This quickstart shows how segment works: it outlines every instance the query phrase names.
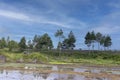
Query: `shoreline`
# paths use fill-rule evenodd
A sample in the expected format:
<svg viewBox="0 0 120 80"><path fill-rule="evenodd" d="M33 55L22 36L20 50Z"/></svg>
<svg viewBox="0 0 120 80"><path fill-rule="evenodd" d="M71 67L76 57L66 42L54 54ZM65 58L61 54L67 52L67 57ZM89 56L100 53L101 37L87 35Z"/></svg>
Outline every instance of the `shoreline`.
<svg viewBox="0 0 120 80"><path fill-rule="evenodd" d="M0 68L3 67L14 67L12 68L17 67L15 68L19 67L17 68L21 67L30 66L31 67L35 67L48 66L58 66L71 67L88 67L95 68L93 67L98 68L120 68L120 65L100 65L96 64L98 65L94 64L80 64L82 63L78 64L73 63L69 64L45 64L47 63L43 64L45 63L40 64L36 63L0 63Z"/></svg>

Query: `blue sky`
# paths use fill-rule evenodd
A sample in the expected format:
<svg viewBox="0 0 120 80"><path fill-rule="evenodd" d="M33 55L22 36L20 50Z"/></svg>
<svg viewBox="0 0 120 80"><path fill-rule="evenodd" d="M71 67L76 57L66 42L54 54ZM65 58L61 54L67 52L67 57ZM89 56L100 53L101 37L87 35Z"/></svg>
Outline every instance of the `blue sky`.
<svg viewBox="0 0 120 80"><path fill-rule="evenodd" d="M88 49L84 43L84 37L87 32L90 31L94 30L96 32L100 32L105 35L109 35L113 38L112 39L113 44L111 48L114 49L119 49L120 51L120 21L120 0L0 0L0 37L8 36L12 39L19 41L20 38L24 36L28 39L26 40L32 39L35 34L40 35L45 34L43 33L48 33L51 37L54 43L55 47L56 47L58 39L54 37L54 33L55 33L57 29L63 29L65 37L71 30L72 30L75 35L77 40L76 44L76 48Z"/></svg>

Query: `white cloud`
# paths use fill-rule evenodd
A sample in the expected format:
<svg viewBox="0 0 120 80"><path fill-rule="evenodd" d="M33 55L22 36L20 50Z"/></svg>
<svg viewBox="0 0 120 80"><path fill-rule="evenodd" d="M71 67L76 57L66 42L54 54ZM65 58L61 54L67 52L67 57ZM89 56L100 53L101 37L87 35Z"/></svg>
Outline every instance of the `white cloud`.
<svg viewBox="0 0 120 80"><path fill-rule="evenodd" d="M51 21L47 19L40 18L38 19L30 17L25 14L11 11L1 10L0 11L0 16L1 16L14 19L25 21L35 22L45 24L50 24L59 26L67 28L70 28L68 26L62 23L55 21ZM38 17L39 17L39 16L38 15Z"/></svg>
<svg viewBox="0 0 120 80"><path fill-rule="evenodd" d="M100 32L106 34L118 34L120 31L120 22L119 24L120 18L120 11L118 10L113 11L115 10L112 11L112 12L102 17L101 16L101 21L96 25L97 26L91 29L92 30L93 30L97 32Z"/></svg>
<svg viewBox="0 0 120 80"><path fill-rule="evenodd" d="M94 30L96 32L100 32L106 34L112 34L116 33L120 31L120 26L113 26L106 25L98 27L97 27L91 30Z"/></svg>
<svg viewBox="0 0 120 80"><path fill-rule="evenodd" d="M59 26L66 28L70 28L71 27L67 25L60 22L50 21L46 21L41 23L50 24L51 24Z"/></svg>
<svg viewBox="0 0 120 80"><path fill-rule="evenodd" d="M67 28L71 28L69 29L74 28L82 28L87 26L86 23L82 22L72 18L66 16L61 14L61 15L56 13L56 15L60 16L52 19L51 20L51 16L49 14L47 15L42 14L44 15L40 14L42 15L34 15L29 13L29 15L25 13L20 13L17 11L18 12L11 10L13 11L9 10L2 10L1 8L0 12L0 16L12 19L21 20L20 22L32 24L37 23L42 24L46 24L55 25L59 27Z"/></svg>
<svg viewBox="0 0 120 80"><path fill-rule="evenodd" d="M37 0L36 2L38 3L42 3L44 7L45 6L47 7L44 10L44 11L37 9L33 6L32 6L29 4L23 3L23 4L19 4L18 6L16 5L11 5L6 3L2 3L1 1L0 6L0 16L7 17L7 18L21 20L20 22L26 23L29 24L39 23L40 24L46 24L55 25L59 27L74 29L74 28L81 29L85 28L87 25L87 24L79 20L73 19L75 18L70 18L67 14L70 12L62 6L60 5L63 3L67 4L71 4L72 5L74 1L75 0L65 1L61 0L57 1L54 1L52 2L48 0L42 1ZM25 7L26 8L21 7L23 8L20 8L20 10L18 9L20 5L21 5L25 4L23 5L28 5L26 6ZM91 0L83 0L81 1L80 2L85 3ZM79 1L76 0L75 2L78 3ZM21 11L20 13L18 12Z"/></svg>
<svg viewBox="0 0 120 80"><path fill-rule="evenodd" d="M8 11L4 10L0 10L0 16L3 16L9 18L21 20L27 21L31 21L30 17L24 14L16 12Z"/></svg>

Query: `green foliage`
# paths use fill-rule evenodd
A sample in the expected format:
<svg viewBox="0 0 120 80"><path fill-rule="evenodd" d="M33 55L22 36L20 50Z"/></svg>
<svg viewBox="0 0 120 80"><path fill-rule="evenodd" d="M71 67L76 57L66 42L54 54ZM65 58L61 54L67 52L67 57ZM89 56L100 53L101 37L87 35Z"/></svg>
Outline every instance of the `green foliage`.
<svg viewBox="0 0 120 80"><path fill-rule="evenodd" d="M30 49L33 49L33 44L31 40L29 40L28 43L27 47Z"/></svg>
<svg viewBox="0 0 120 80"><path fill-rule="evenodd" d="M96 40L96 36L94 31L92 31L91 34L91 36L92 48L94 51L94 44Z"/></svg>
<svg viewBox="0 0 120 80"><path fill-rule="evenodd" d="M10 37L8 36L6 40L7 48L10 40Z"/></svg>
<svg viewBox="0 0 120 80"><path fill-rule="evenodd" d="M58 50L61 48L62 44L61 42L58 42L57 49Z"/></svg>
<svg viewBox="0 0 120 80"><path fill-rule="evenodd" d="M69 49L69 45L68 42L69 40L68 39L64 39L64 41L62 43L62 49Z"/></svg>
<svg viewBox="0 0 120 80"><path fill-rule="evenodd" d="M95 34L93 30L92 32L88 32L85 37L85 44L89 47L90 47L92 43L92 47L94 50L94 43L97 42L98 42L98 51L100 46L100 45L104 47L104 48L107 47L108 48L112 45L111 38L110 36L105 36L103 35L99 32Z"/></svg>
<svg viewBox="0 0 120 80"><path fill-rule="evenodd" d="M93 43L96 39L96 36L94 31L92 31L91 34L91 39Z"/></svg>
<svg viewBox="0 0 120 80"><path fill-rule="evenodd" d="M99 32L97 33L96 34L96 40L99 44L102 38L102 34Z"/></svg>
<svg viewBox="0 0 120 80"><path fill-rule="evenodd" d="M33 41L37 44L35 45L36 49L40 49L45 50L52 49L53 48L53 44L51 39L49 35L46 33L41 36L35 36Z"/></svg>
<svg viewBox="0 0 120 80"><path fill-rule="evenodd" d="M99 31L96 35L96 42L98 42L98 51L100 48L100 42L102 39L102 35Z"/></svg>
<svg viewBox="0 0 120 80"><path fill-rule="evenodd" d="M89 47L90 47L92 42L91 41L91 36L90 32L88 32L85 37L85 44Z"/></svg>
<svg viewBox="0 0 120 80"><path fill-rule="evenodd" d="M60 50L62 46L61 46L60 42L61 44L61 39L64 38L63 32L61 28L59 31L58 29L56 33L55 31L55 37L58 37L59 38L58 47L56 47L60 49L58 50Z"/></svg>
<svg viewBox="0 0 120 80"><path fill-rule="evenodd" d="M47 57L44 57L46 56L39 54L41 53L33 53L27 56L31 59L34 60L36 59L38 62L47 62Z"/></svg>
<svg viewBox="0 0 120 80"><path fill-rule="evenodd" d="M104 46L105 38L105 36L102 36L102 38L100 42L100 45Z"/></svg>
<svg viewBox="0 0 120 80"><path fill-rule="evenodd" d="M72 31L70 31L69 35L68 33L68 38L64 39L63 43L62 44L62 48L66 49L70 49L70 50L74 49L75 45L76 39Z"/></svg>
<svg viewBox="0 0 120 80"><path fill-rule="evenodd" d="M12 41L9 41L8 45L9 51L13 51L11 50L16 49L18 48L18 43L16 41L10 40Z"/></svg>
<svg viewBox="0 0 120 80"><path fill-rule="evenodd" d="M43 44L42 48L45 49L52 49L53 48L53 44L51 39L47 33L45 33L41 38L41 44ZM43 48L44 47L46 48Z"/></svg>
<svg viewBox="0 0 120 80"><path fill-rule="evenodd" d="M58 30L57 31L55 34L55 37L59 37L59 42L61 37L62 39L64 37L62 29Z"/></svg>
<svg viewBox="0 0 120 80"><path fill-rule="evenodd" d="M39 36L37 35L35 35L33 41L34 44L38 42Z"/></svg>
<svg viewBox="0 0 120 80"><path fill-rule="evenodd" d="M0 48L2 49L6 47L7 45L6 46L6 41L4 37L0 40Z"/></svg>
<svg viewBox="0 0 120 80"><path fill-rule="evenodd" d="M106 36L105 38L104 45L106 47L108 47L112 45L111 39L110 36Z"/></svg>
<svg viewBox="0 0 120 80"><path fill-rule="evenodd" d="M76 46L75 45L76 40L74 35L72 31L71 30L68 36L68 45L70 46L67 46L71 49L72 49Z"/></svg>
<svg viewBox="0 0 120 80"><path fill-rule="evenodd" d="M119 52L117 53L116 53L109 51L97 51L93 53L89 54L87 53L89 52L75 51L71 52L74 54L69 54L69 52L65 52L65 51L61 53L61 57L58 56L58 52L52 51L51 50L46 52L40 52L42 53L36 52L35 52L28 54L19 53L7 51L7 49L3 49L1 50L0 51L0 55L4 55L6 57L6 61L9 62L15 62L32 63L35 61L38 63L49 63L58 64L56 63L63 64L75 63L79 64L82 63L87 64L87 63L91 64L89 63L96 64L115 64L119 65L120 63L120 56Z"/></svg>
<svg viewBox="0 0 120 80"><path fill-rule="evenodd" d="M38 53L33 52L35 53L26 54L13 52L8 51L4 50L0 50L0 55L2 55L6 57L6 62L22 62L26 63L24 62L28 62L32 63L36 60L37 63L47 63L48 61L47 55L46 57L44 54L40 53L36 52ZM21 60L22 60L23 61L21 61Z"/></svg>
<svg viewBox="0 0 120 80"><path fill-rule="evenodd" d="M19 45L20 51L24 51L27 47L26 45L26 41L25 37L22 37L19 43Z"/></svg>

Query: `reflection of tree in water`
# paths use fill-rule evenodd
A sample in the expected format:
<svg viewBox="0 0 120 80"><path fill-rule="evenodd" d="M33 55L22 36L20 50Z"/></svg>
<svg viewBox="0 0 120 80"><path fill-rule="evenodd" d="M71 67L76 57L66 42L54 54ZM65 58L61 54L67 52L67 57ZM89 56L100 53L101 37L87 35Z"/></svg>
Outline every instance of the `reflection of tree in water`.
<svg viewBox="0 0 120 80"><path fill-rule="evenodd" d="M75 74L63 73L64 69L63 69L57 68L59 67L54 67L54 69L52 69L56 72L46 73L48 72L41 72L35 71L31 72L33 71L29 71L13 70L12 71L6 70L0 70L0 80L119 80L119 76L115 75L112 76L112 74L108 75L106 73L104 74L100 73L102 74L97 73L99 72L99 70L95 71L97 70L93 70L92 73L87 71L88 72L85 72L86 73L90 73L90 74ZM81 72L85 73L83 72L87 70L81 70L82 69L78 70L80 69L74 69L73 71L77 72ZM58 69L60 70L60 73L56 71ZM71 69L68 69L69 72ZM61 70L62 70L62 74L61 71Z"/></svg>
<svg viewBox="0 0 120 80"><path fill-rule="evenodd" d="M6 75L8 75L8 71L6 71Z"/></svg>
<svg viewBox="0 0 120 80"><path fill-rule="evenodd" d="M36 79L37 76L38 75L34 72L33 71L33 75Z"/></svg>
<svg viewBox="0 0 120 80"><path fill-rule="evenodd" d="M24 71L20 71L18 72L22 75L24 75Z"/></svg>
<svg viewBox="0 0 120 80"><path fill-rule="evenodd" d="M24 74L24 71L19 71L19 72L21 75L20 80L24 80L23 78Z"/></svg>
<svg viewBox="0 0 120 80"><path fill-rule="evenodd" d="M88 79L86 79L85 76L81 75L74 75L73 79L71 80L90 80ZM93 80L93 79L89 79L91 80Z"/></svg>
<svg viewBox="0 0 120 80"><path fill-rule="evenodd" d="M67 80L68 76L68 74L57 74L59 75L59 79L62 80Z"/></svg>
<svg viewBox="0 0 120 80"><path fill-rule="evenodd" d="M68 78L68 80L74 80L75 75L69 75Z"/></svg>
<svg viewBox="0 0 120 80"><path fill-rule="evenodd" d="M41 78L45 80L48 78L49 74L50 73L33 73L34 78L37 79Z"/></svg>
<svg viewBox="0 0 120 80"><path fill-rule="evenodd" d="M4 70L0 70L0 74L3 74Z"/></svg>
<svg viewBox="0 0 120 80"><path fill-rule="evenodd" d="M112 80L112 79L105 77L103 77L99 76L100 77L96 76L92 77L94 76L85 76L85 79L88 80Z"/></svg>
<svg viewBox="0 0 120 80"><path fill-rule="evenodd" d="M43 73L39 75L41 76L41 77L46 80L48 78L49 74L50 73Z"/></svg>

